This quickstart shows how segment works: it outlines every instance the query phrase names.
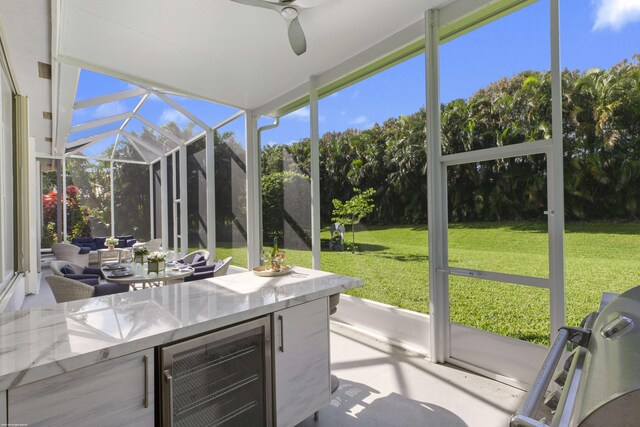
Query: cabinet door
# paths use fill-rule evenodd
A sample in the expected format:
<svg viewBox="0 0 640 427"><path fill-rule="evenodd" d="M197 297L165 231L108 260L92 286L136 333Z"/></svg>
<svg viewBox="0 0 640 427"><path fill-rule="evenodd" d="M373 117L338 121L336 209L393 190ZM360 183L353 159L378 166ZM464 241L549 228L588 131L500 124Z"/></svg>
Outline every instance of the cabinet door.
<svg viewBox="0 0 640 427"><path fill-rule="evenodd" d="M293 427L330 402L329 318L328 307L328 298L324 298L274 313L275 400L277 425L283 427Z"/></svg>
<svg viewBox="0 0 640 427"><path fill-rule="evenodd" d="M60 426L154 426L154 415L153 350L149 349L62 374L43 380L8 390L8 415L10 424L35 426L40 425L49 427Z"/></svg>
<svg viewBox="0 0 640 427"><path fill-rule="evenodd" d="M1 393L0 391L0 425L4 425L8 424L7 412L6 391L2 391Z"/></svg>

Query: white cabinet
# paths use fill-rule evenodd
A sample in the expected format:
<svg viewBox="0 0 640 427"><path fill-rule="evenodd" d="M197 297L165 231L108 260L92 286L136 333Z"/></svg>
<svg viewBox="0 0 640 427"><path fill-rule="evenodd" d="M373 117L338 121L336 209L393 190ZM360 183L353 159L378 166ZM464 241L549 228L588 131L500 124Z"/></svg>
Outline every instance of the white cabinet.
<svg viewBox="0 0 640 427"><path fill-rule="evenodd" d="M273 349L274 359L275 396L276 422L278 427L292 427L299 423L330 403L329 315L328 298L322 298L274 313Z"/></svg>
<svg viewBox="0 0 640 427"><path fill-rule="evenodd" d="M7 412L6 391L2 391L1 393L0 391L0 425L6 425L8 422L7 416Z"/></svg>
<svg viewBox="0 0 640 427"><path fill-rule="evenodd" d="M8 424L33 426L40 425L49 427L60 426L114 426L118 425L137 426L154 426L154 350L149 349L96 364L8 390Z"/></svg>

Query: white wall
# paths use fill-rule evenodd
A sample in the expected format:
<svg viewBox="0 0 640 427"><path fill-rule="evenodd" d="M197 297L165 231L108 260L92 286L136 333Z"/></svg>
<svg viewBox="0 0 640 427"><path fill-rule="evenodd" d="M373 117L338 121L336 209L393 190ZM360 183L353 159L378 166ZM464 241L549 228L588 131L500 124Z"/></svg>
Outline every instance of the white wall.
<svg viewBox="0 0 640 427"><path fill-rule="evenodd" d="M13 95L4 71L0 68L0 293L14 274L14 217L13 213L14 199L13 185L14 181L13 170L13 149L12 145L13 137L13 122L12 105Z"/></svg>

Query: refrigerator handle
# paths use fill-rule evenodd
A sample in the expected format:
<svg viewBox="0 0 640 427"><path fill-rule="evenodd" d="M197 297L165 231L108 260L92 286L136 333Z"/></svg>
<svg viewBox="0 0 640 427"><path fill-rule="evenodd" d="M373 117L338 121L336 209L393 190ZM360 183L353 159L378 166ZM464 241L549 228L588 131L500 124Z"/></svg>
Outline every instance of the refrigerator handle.
<svg viewBox="0 0 640 427"><path fill-rule="evenodd" d="M278 319L280 324L280 342L279 351L283 353L284 353L284 319L282 315L278 315Z"/></svg>
<svg viewBox="0 0 640 427"><path fill-rule="evenodd" d="M143 356L144 368L144 395L143 404L144 408L148 408L149 406L149 358L148 354Z"/></svg>
<svg viewBox="0 0 640 427"><path fill-rule="evenodd" d="M165 381L169 385L167 386L168 398L169 412L170 416L165 420L168 424L169 427L173 426L173 379L170 370L165 370L164 373Z"/></svg>

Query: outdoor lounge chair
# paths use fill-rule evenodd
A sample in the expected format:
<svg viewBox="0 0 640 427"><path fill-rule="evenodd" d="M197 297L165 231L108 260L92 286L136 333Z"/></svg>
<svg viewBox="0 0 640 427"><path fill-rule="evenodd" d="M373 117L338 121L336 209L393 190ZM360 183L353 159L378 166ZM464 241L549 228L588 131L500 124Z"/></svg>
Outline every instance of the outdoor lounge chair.
<svg viewBox="0 0 640 427"><path fill-rule="evenodd" d="M221 276L225 275L227 273L232 257L228 257L212 265L202 266L194 268L194 274L185 278L184 281L186 282Z"/></svg>
<svg viewBox="0 0 640 427"><path fill-rule="evenodd" d="M59 303L100 296L128 292L129 290L129 285L112 283L98 284L96 279L94 279L96 284L88 284L81 281L54 275L45 277L58 304Z"/></svg>
<svg viewBox="0 0 640 427"><path fill-rule="evenodd" d="M80 266L89 266L89 254L90 250L66 243L57 243L52 245L52 251L57 260L67 261Z"/></svg>
<svg viewBox="0 0 640 427"><path fill-rule="evenodd" d="M200 266L204 266L208 262L210 255L209 251L201 249L203 250L197 250L190 253L181 259L177 260L177 262L187 264L193 267Z"/></svg>
<svg viewBox="0 0 640 427"><path fill-rule="evenodd" d="M218 262L215 266L214 273L214 277L217 277L226 275L231 261L233 257L228 257L223 260Z"/></svg>
<svg viewBox="0 0 640 427"><path fill-rule="evenodd" d="M80 276L78 275L94 277L100 279L105 279L105 278L102 272L99 268L95 268L83 266L75 264L65 261L53 261L50 263L50 267L54 275L71 278L76 280L79 278L74 276Z"/></svg>
<svg viewBox="0 0 640 427"><path fill-rule="evenodd" d="M134 245L134 248L144 247L148 249L150 253L151 252L155 252L160 251L162 244L162 239L153 239L146 242L141 243L139 242Z"/></svg>

